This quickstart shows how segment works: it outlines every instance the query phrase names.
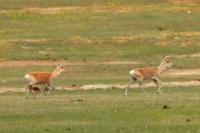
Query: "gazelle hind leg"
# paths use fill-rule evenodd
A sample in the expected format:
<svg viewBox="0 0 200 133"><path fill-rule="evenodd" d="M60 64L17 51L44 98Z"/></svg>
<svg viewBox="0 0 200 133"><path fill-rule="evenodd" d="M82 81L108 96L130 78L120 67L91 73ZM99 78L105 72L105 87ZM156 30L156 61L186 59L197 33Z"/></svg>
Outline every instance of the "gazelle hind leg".
<svg viewBox="0 0 200 133"><path fill-rule="evenodd" d="M27 84L25 85L26 97L27 98L28 98L30 91L30 86L31 85Z"/></svg>
<svg viewBox="0 0 200 133"><path fill-rule="evenodd" d="M33 92L32 87L34 86L27 84L25 90L26 88L26 97L27 99L30 94L31 94L31 97L32 95L34 99L35 97L33 94Z"/></svg>

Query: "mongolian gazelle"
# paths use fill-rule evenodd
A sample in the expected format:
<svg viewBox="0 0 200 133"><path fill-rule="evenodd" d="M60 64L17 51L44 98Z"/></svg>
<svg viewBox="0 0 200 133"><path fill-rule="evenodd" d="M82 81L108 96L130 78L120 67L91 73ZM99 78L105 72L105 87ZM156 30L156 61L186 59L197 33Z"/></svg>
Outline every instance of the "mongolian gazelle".
<svg viewBox="0 0 200 133"><path fill-rule="evenodd" d="M157 93L159 93L162 91L160 90L161 84L160 75L165 71L169 69L169 68L173 66L173 65L172 61L171 63L168 56L165 56L158 67L150 67L140 68L134 69L129 72L130 76L130 80L126 89L125 94L126 96L128 92L128 87L129 89L130 85L132 82L137 80L139 83L140 88L146 93L143 88L142 85L143 87L143 80L149 79L153 80L157 87Z"/></svg>
<svg viewBox="0 0 200 133"><path fill-rule="evenodd" d="M26 87L27 95L33 91L40 90L44 91L43 92L43 94L45 90L49 90L48 91L49 94L52 89L53 89L51 85L51 81L61 73L64 69L64 67L60 65L59 65L51 72L31 72L26 74L25 77L26 83L27 81ZM41 87L42 85L42 88L35 87L34 88L35 84L37 86L39 85Z"/></svg>

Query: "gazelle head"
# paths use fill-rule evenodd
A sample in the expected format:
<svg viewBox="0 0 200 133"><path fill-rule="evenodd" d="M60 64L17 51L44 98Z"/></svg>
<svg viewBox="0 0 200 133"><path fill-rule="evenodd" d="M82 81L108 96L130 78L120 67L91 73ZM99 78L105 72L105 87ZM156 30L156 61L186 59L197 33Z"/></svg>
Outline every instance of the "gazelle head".
<svg viewBox="0 0 200 133"><path fill-rule="evenodd" d="M161 62L159 66L160 73L168 69L173 66L175 65L170 61L169 56L165 56Z"/></svg>
<svg viewBox="0 0 200 133"><path fill-rule="evenodd" d="M59 75L64 69L64 66L63 66L59 64L60 65L57 65L55 69Z"/></svg>
<svg viewBox="0 0 200 133"><path fill-rule="evenodd" d="M52 78L54 78L60 74L64 69L65 68L61 65L57 65L53 72L52 73Z"/></svg>

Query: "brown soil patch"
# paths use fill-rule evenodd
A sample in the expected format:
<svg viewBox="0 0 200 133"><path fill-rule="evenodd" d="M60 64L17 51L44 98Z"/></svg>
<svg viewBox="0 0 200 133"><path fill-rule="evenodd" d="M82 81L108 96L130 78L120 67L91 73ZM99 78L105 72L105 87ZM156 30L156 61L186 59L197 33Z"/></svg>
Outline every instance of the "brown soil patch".
<svg viewBox="0 0 200 133"><path fill-rule="evenodd" d="M0 66L2 67L6 66L11 67L16 67L33 66L49 66L61 64L64 65L118 65L125 64L123 65L130 64L139 64L138 62L126 61L34 61L28 60L30 61L0 61Z"/></svg>
<svg viewBox="0 0 200 133"><path fill-rule="evenodd" d="M0 93L13 92L25 92L25 89L23 88L1 88L0 91Z"/></svg>
<svg viewBox="0 0 200 133"><path fill-rule="evenodd" d="M199 57L200 57L200 53L197 53L193 54L186 55L186 54L179 55L175 55L174 57L179 58L192 57L192 58Z"/></svg>
<svg viewBox="0 0 200 133"><path fill-rule="evenodd" d="M13 43L6 40L2 40L1 42L0 40L0 47L6 47L13 46Z"/></svg>
<svg viewBox="0 0 200 133"><path fill-rule="evenodd" d="M56 7L42 8L24 8L23 11L28 12L38 13L45 14L55 14L60 13L64 11L71 10L81 10L86 9L84 7L80 6L72 6L68 7Z"/></svg>
<svg viewBox="0 0 200 133"><path fill-rule="evenodd" d="M165 75L179 76L193 75L200 75L200 69L173 69L175 70L171 70L165 73Z"/></svg>
<svg viewBox="0 0 200 133"><path fill-rule="evenodd" d="M156 42L160 42L156 44L161 45L168 45L167 41L168 42L172 43L175 42L182 42L180 43L181 45L190 44L193 38L194 37L198 37L200 36L200 32L172 32L174 33L168 32L164 32L162 33L158 33L154 34L154 33L149 36L149 34L140 34L128 36L118 36L112 37L112 41L116 43L125 43L129 41L132 41L146 39L154 39L159 40ZM187 38L187 43L181 38ZM161 43L162 42L164 43Z"/></svg>
<svg viewBox="0 0 200 133"><path fill-rule="evenodd" d="M20 39L6 40L1 41L3 42L45 42L50 40L46 39L32 39L26 38L28 39Z"/></svg>
<svg viewBox="0 0 200 133"><path fill-rule="evenodd" d="M125 84L118 85L116 84L96 84L94 85L85 85L77 87L78 88L71 87L57 88L59 90L79 90L77 89L84 90L99 89L111 89L116 88L123 89L127 88L127 85ZM164 86L171 87L181 87L196 86L200 86L200 82L198 81L190 81L188 82L166 82L162 84L163 88ZM144 84L144 88L152 87L156 87L157 86L153 83L146 83L148 84ZM129 87L132 88L139 88L139 86L136 82L135 84L133 84Z"/></svg>
<svg viewBox="0 0 200 133"><path fill-rule="evenodd" d="M57 87L56 90L83 90L100 89L111 89L115 88L122 89L126 89L127 87L127 85L125 84L93 84L95 85L91 85L75 86L61 87ZM186 82L168 82L162 83L162 87L166 87L164 86L171 87L183 87L196 86L200 86L200 82L198 81L190 81ZM13 92L25 92L25 89L23 88L0 88L0 93ZM144 88L152 87L156 87L156 85L155 84L151 82L152 83L148 83L144 84ZM140 89L139 88L138 84L135 83L130 86L130 88L136 88Z"/></svg>
<svg viewBox="0 0 200 133"><path fill-rule="evenodd" d="M4 47L2 46L7 47L12 46L17 42L27 42L31 43L32 42L36 44L38 43L38 44L42 42L46 42L50 40L46 39L12 39L10 40L0 40L0 46ZM24 49L29 49L29 47L23 46L20 47Z"/></svg>
<svg viewBox="0 0 200 133"><path fill-rule="evenodd" d="M194 0L166 0L172 3L178 4L187 3L192 3L196 1Z"/></svg>

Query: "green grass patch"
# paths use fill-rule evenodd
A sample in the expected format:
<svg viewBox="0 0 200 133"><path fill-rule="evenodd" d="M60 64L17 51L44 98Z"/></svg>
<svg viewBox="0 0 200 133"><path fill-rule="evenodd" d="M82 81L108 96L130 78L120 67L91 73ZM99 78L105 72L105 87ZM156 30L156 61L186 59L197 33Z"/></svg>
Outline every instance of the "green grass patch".
<svg viewBox="0 0 200 133"><path fill-rule="evenodd" d="M175 133L180 132L184 133L191 132L198 132L200 119L199 116L199 96L200 92L197 86L194 88L190 87L185 87L181 88L167 88L163 96L150 95L146 96L140 91L135 89L130 91L129 95L127 97L123 96L123 90L114 89L112 90L102 90L80 91L69 91L55 92L49 96L39 96L33 100L33 98L25 99L24 94L15 94L9 93L5 94L1 94L0 100L5 102L1 102L0 117L1 132L45 132L107 132L139 132L152 133L163 132L165 133L170 132ZM170 109L163 109L163 105L167 105ZM154 90L151 88L147 91L150 93Z"/></svg>
<svg viewBox="0 0 200 133"><path fill-rule="evenodd" d="M173 8L167 3L162 4L151 7L152 4L143 5L139 6L136 12L137 3L129 6L127 5L128 10L123 12L122 7L116 8L110 9L101 5L100 9L95 7L83 9L67 10L54 14L47 14L28 12L17 10L5 10L5 12L0 12L0 25L1 29L0 34L0 59L9 60L137 60L144 60L142 59L151 60L166 55L191 54L198 53L200 49L199 44L199 32L200 28L198 24L200 18L198 13L195 12L199 10L198 4L192 5L174 5ZM188 15L187 11L192 8L195 11ZM151 11L144 10L142 9L154 9ZM123 3L128 3L131 1L127 1ZM168 6L171 10L168 10Z"/></svg>
<svg viewBox="0 0 200 133"><path fill-rule="evenodd" d="M184 54L188 55L198 53L200 49L200 46L196 44L192 45L183 46L178 44L170 45L159 45L152 42L147 42L150 44L144 44L140 42L136 41L131 41L124 44L117 44L111 41L98 42L90 44L82 42L71 41L65 40L60 41L56 40L51 41L38 43L39 42L18 42L13 44L9 44L0 48L0 58L6 60L65 60L88 61L92 60L107 61L111 60L132 61L146 62L151 60L151 63L160 62L162 56L167 55L175 56ZM191 61L195 62L199 58L193 58ZM179 62L181 59L177 59L177 62ZM183 60L191 60L187 58ZM193 65L191 64L185 64L188 65Z"/></svg>

